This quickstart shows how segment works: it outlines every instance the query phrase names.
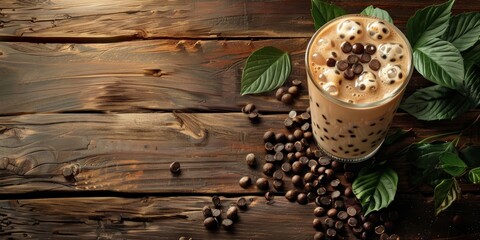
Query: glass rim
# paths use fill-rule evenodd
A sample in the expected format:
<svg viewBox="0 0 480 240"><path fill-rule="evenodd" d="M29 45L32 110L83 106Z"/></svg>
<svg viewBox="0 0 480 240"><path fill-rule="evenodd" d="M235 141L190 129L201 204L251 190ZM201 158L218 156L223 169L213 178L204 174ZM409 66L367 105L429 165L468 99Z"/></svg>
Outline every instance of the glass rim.
<svg viewBox="0 0 480 240"><path fill-rule="evenodd" d="M325 97L330 101L342 106L345 107L357 109L373 107L381 105L391 100L396 97L404 91L410 80L413 72L413 55L411 46L408 40L404 34L394 25L382 19L370 16L363 15L359 14L346 14L331 20L326 23L315 32L308 43L306 51L305 58L306 69L308 77L308 81L312 81L314 85L321 93ZM382 21L397 32L398 35L403 39L405 43L408 48L408 53L410 57L410 63L408 66L408 73L405 80L402 85L389 95L382 99L374 102L364 103L351 103L339 100L339 99L332 96L321 87L318 82L314 80L310 67L309 54L312 47L317 36L326 27L332 23L340 19L348 17L357 17L368 18Z"/></svg>

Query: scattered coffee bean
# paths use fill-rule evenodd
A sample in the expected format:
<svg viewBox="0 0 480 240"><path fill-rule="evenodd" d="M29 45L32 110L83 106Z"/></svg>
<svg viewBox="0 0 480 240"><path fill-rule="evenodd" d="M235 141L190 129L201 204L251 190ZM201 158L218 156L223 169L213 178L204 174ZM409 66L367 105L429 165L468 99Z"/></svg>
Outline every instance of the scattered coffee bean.
<svg viewBox="0 0 480 240"><path fill-rule="evenodd" d="M293 119L294 118L297 116L297 112L295 110L291 110L288 114L289 118Z"/></svg>
<svg viewBox="0 0 480 240"><path fill-rule="evenodd" d="M316 207L314 210L314 214L316 217L320 217L324 216L326 211L325 208L324 208L320 206Z"/></svg>
<svg viewBox="0 0 480 240"><path fill-rule="evenodd" d="M365 46L365 49L364 49L367 54L372 55L376 52L376 46L371 44L369 44Z"/></svg>
<svg viewBox="0 0 480 240"><path fill-rule="evenodd" d="M326 169L326 167L322 166L318 168L317 173L320 174L324 174Z"/></svg>
<svg viewBox="0 0 480 240"><path fill-rule="evenodd" d="M297 129L293 132L293 136L294 136L296 140L298 140L302 139L304 133L303 132L301 129ZM298 150L296 151L300 151L302 150Z"/></svg>
<svg viewBox="0 0 480 240"><path fill-rule="evenodd" d="M278 143L274 145L274 151L276 152L280 152L284 150L285 146L283 143Z"/></svg>
<svg viewBox="0 0 480 240"><path fill-rule="evenodd" d="M389 238L388 234L384 233L380 235L379 239L382 240L388 240Z"/></svg>
<svg viewBox="0 0 480 240"><path fill-rule="evenodd" d="M271 142L275 140L275 136L274 132L270 131L268 131L264 133L263 138L263 139L265 143L267 142Z"/></svg>
<svg viewBox="0 0 480 240"><path fill-rule="evenodd" d="M351 197L353 195L353 191L352 191L351 187L346 187L344 191L344 195L347 197Z"/></svg>
<svg viewBox="0 0 480 240"><path fill-rule="evenodd" d="M223 219L222 222L222 226L225 230L230 231L233 229L234 223L232 220L227 218L228 219Z"/></svg>
<svg viewBox="0 0 480 240"><path fill-rule="evenodd" d="M308 166L309 159L305 156L303 156L299 158L298 163L299 161L301 165L305 167Z"/></svg>
<svg viewBox="0 0 480 240"><path fill-rule="evenodd" d="M327 216L331 218L333 218L337 216L338 210L334 208L332 208L327 211Z"/></svg>
<svg viewBox="0 0 480 240"><path fill-rule="evenodd" d="M251 178L247 176L242 177L239 181L239 185L243 188L248 188L251 184Z"/></svg>
<svg viewBox="0 0 480 240"><path fill-rule="evenodd" d="M337 199L336 198L340 197L341 194L340 191L336 190L337 191L333 191L331 194L331 198L333 199Z"/></svg>
<svg viewBox="0 0 480 240"><path fill-rule="evenodd" d="M330 228L326 230L326 235L331 238L332 238L332 239L336 237L336 233L337 234L335 229L331 228Z"/></svg>
<svg viewBox="0 0 480 240"><path fill-rule="evenodd" d="M322 206L330 207L330 206L332 202L332 201L331 197L327 196L324 196L320 197L320 202Z"/></svg>
<svg viewBox="0 0 480 240"><path fill-rule="evenodd" d="M290 118L286 118L284 121L284 126L287 128L291 128L293 125L293 120Z"/></svg>
<svg viewBox="0 0 480 240"><path fill-rule="evenodd" d="M262 177L257 179L256 184L257 188L261 190L267 190L269 187L268 180L265 178Z"/></svg>
<svg viewBox="0 0 480 240"><path fill-rule="evenodd" d="M322 230L323 228L322 222L320 218L314 218L313 223L313 227L318 230Z"/></svg>
<svg viewBox="0 0 480 240"><path fill-rule="evenodd" d="M256 165L256 159L255 155L256 154L250 153L246 155L246 159L245 159L248 166L251 167L255 167Z"/></svg>
<svg viewBox="0 0 480 240"><path fill-rule="evenodd" d="M289 173L291 171L292 167L290 163L286 162L282 164L281 167L282 171L286 173Z"/></svg>
<svg viewBox="0 0 480 240"><path fill-rule="evenodd" d="M362 234L363 228L362 226L355 226L357 227L353 227L352 230L355 235L358 235Z"/></svg>
<svg viewBox="0 0 480 240"><path fill-rule="evenodd" d="M337 188L340 184L340 180L338 179L333 179L332 181L331 179L330 186L332 186L333 188Z"/></svg>
<svg viewBox="0 0 480 240"><path fill-rule="evenodd" d="M320 157L318 160L319 164L323 166L326 166L330 165L332 160L328 157Z"/></svg>
<svg viewBox="0 0 480 240"><path fill-rule="evenodd" d="M308 112L303 112L300 116L302 120L306 121L309 120L310 120L311 116Z"/></svg>
<svg viewBox="0 0 480 240"><path fill-rule="evenodd" d="M297 198L297 192L294 190L290 190L286 192L285 195L286 199L291 202L295 201Z"/></svg>
<svg viewBox="0 0 480 240"><path fill-rule="evenodd" d="M273 172L274 174L275 169L275 165L269 162L268 162L264 164L262 170L263 168L263 173L268 176L272 176Z"/></svg>
<svg viewBox="0 0 480 240"><path fill-rule="evenodd" d="M270 154L266 154L265 157L265 162L268 163L274 163L275 161L274 155Z"/></svg>
<svg viewBox="0 0 480 240"><path fill-rule="evenodd" d="M282 190L282 189L284 185L283 181L281 180L274 180L272 186L273 184L274 189L278 191Z"/></svg>
<svg viewBox="0 0 480 240"><path fill-rule="evenodd" d="M290 142L286 143L284 146L284 150L288 152L292 152L294 149L294 144Z"/></svg>
<svg viewBox="0 0 480 240"><path fill-rule="evenodd" d="M347 212L343 211L339 211L337 215L338 219L342 220L342 221L347 219L348 217L348 216Z"/></svg>
<svg viewBox="0 0 480 240"><path fill-rule="evenodd" d="M238 208L235 206L230 206L227 211L226 214L227 218L233 220L237 219L238 215Z"/></svg>
<svg viewBox="0 0 480 240"><path fill-rule="evenodd" d="M347 209L347 214L352 217L356 216L357 215L357 211L355 207L351 206L350 205Z"/></svg>
<svg viewBox="0 0 480 240"><path fill-rule="evenodd" d="M314 181L316 178L314 174L310 172L307 172L304 176L304 181L306 182L310 182L310 183Z"/></svg>
<svg viewBox="0 0 480 240"><path fill-rule="evenodd" d="M296 175L292 176L291 180L293 185L299 188L303 187L304 186L304 182L302 177L299 175Z"/></svg>
<svg viewBox="0 0 480 240"><path fill-rule="evenodd" d="M212 217L207 217L204 221L203 223L206 228L210 230L213 230L217 228L218 227L218 223L216 219Z"/></svg>
<svg viewBox="0 0 480 240"><path fill-rule="evenodd" d="M354 43L356 44L353 44L352 48L352 52L356 54L362 54L364 52L364 48L363 44L359 43Z"/></svg>
<svg viewBox="0 0 480 240"><path fill-rule="evenodd" d="M274 198L274 193L269 191L267 192L266 192L264 196L267 201L269 202L273 200Z"/></svg>
<svg viewBox="0 0 480 240"><path fill-rule="evenodd" d="M400 237L396 234L392 234L391 236L390 234L389 240L400 240Z"/></svg>
<svg viewBox="0 0 480 240"><path fill-rule="evenodd" d="M361 239L366 240L372 239L373 237L372 233L370 232L362 232L361 235Z"/></svg>
<svg viewBox="0 0 480 240"><path fill-rule="evenodd" d="M287 139L285 134L283 133L279 133L275 134L275 139L277 143L285 143Z"/></svg>
<svg viewBox="0 0 480 240"><path fill-rule="evenodd" d="M323 187L319 187L317 190L317 194L320 196L322 196L326 194L327 192L327 190Z"/></svg>
<svg viewBox="0 0 480 240"><path fill-rule="evenodd" d="M325 174L328 179L331 179L334 175L334 171L331 169L326 169L325 172Z"/></svg>
<svg viewBox="0 0 480 240"><path fill-rule="evenodd" d="M214 195L211 200L212 200L212 202L214 206L214 207L218 209L222 207L221 202L221 200L219 196Z"/></svg>
<svg viewBox="0 0 480 240"><path fill-rule="evenodd" d="M242 112L248 114L253 112L256 108L256 106L254 104L250 103L249 103L242 108Z"/></svg>
<svg viewBox="0 0 480 240"><path fill-rule="evenodd" d="M337 69L341 71L345 71L349 66L349 63L348 62L344 60L341 60L337 62L336 67Z"/></svg>
<svg viewBox="0 0 480 240"><path fill-rule="evenodd" d="M310 159L308 162L308 166L310 167L311 171L311 173L315 173L316 174L318 170L318 162L316 160Z"/></svg>
<svg viewBox="0 0 480 240"><path fill-rule="evenodd" d="M374 226L372 222L368 221L366 222L364 222L363 227L366 231L373 231Z"/></svg>
<svg viewBox="0 0 480 240"><path fill-rule="evenodd" d="M314 235L314 240L324 240L325 238L325 234L322 232L316 232Z"/></svg>
<svg viewBox="0 0 480 240"><path fill-rule="evenodd" d="M296 139L293 134L288 134L287 139L288 142L293 144L294 141L296 141Z"/></svg>
<svg viewBox="0 0 480 240"><path fill-rule="evenodd" d="M381 66L381 64L378 60L374 59L369 63L370 70L371 69L375 71L379 70Z"/></svg>
<svg viewBox="0 0 480 240"><path fill-rule="evenodd" d="M276 180L282 180L284 175L282 171L280 170L278 170L273 173L273 178Z"/></svg>
<svg viewBox="0 0 480 240"><path fill-rule="evenodd" d="M301 126L301 130L304 132L302 136L303 137L305 136L305 132L309 130L310 129L310 125L307 121L307 123L305 123ZM310 144L306 144L307 146Z"/></svg>
<svg viewBox="0 0 480 240"><path fill-rule="evenodd" d="M304 153L302 151L299 151L295 152L295 159L299 159L300 157L304 156Z"/></svg>
<svg viewBox="0 0 480 240"><path fill-rule="evenodd" d="M281 98L281 102L283 102L285 104L291 104L293 101L293 96L289 93L284 94Z"/></svg>
<svg viewBox="0 0 480 240"><path fill-rule="evenodd" d="M177 174L181 171L180 164L179 162L175 161L171 163L169 167L171 173L176 174Z"/></svg>
<svg viewBox="0 0 480 240"><path fill-rule="evenodd" d="M217 218L219 218L221 216L221 212L223 212L219 209L212 209L212 217Z"/></svg>
<svg viewBox="0 0 480 240"><path fill-rule="evenodd" d="M384 233L385 231L385 227L383 225L380 225L376 226L374 231L375 231L376 234L380 235Z"/></svg>
<svg viewBox="0 0 480 240"><path fill-rule="evenodd" d="M291 81L291 84L294 86L300 86L302 83L302 81L298 79L295 79Z"/></svg>
<svg viewBox="0 0 480 240"><path fill-rule="evenodd" d="M266 142L264 145L265 150L268 152L273 152L274 147L273 143L269 142Z"/></svg>
<svg viewBox="0 0 480 240"><path fill-rule="evenodd" d="M352 172L346 171L348 172L344 172L344 174L343 174L345 178L348 182L353 182L354 178L355 178L355 174Z"/></svg>
<svg viewBox="0 0 480 240"><path fill-rule="evenodd" d="M275 94L276 99L280 101L281 101L281 100L285 93L287 93L287 88L283 87L279 87L281 88L278 88Z"/></svg>
<svg viewBox="0 0 480 240"><path fill-rule="evenodd" d="M310 192L314 190L313 184L310 182L306 182L308 183L305 183L304 187L305 191Z"/></svg>
<svg viewBox="0 0 480 240"><path fill-rule="evenodd" d="M308 203L308 199L306 194L304 193L299 193L297 196L297 201L298 203L303 205Z"/></svg>
<svg viewBox="0 0 480 240"><path fill-rule="evenodd" d="M341 49L344 53L348 53L352 51L352 45L348 42L343 42L341 45Z"/></svg>
<svg viewBox="0 0 480 240"><path fill-rule="evenodd" d="M336 63L336 60L333 58L328 58L326 62L326 65L329 67L334 67Z"/></svg>
<svg viewBox="0 0 480 240"><path fill-rule="evenodd" d="M255 111L250 113L249 112L248 117L251 122L258 122L258 121L260 118L259 114L257 114L259 113Z"/></svg>
<svg viewBox="0 0 480 240"><path fill-rule="evenodd" d="M287 92L293 96L297 96L299 92L299 88L296 86L292 86L288 88Z"/></svg>
<svg viewBox="0 0 480 240"><path fill-rule="evenodd" d="M325 226L327 226L329 228L333 228L335 224L336 221L332 218L326 217L328 218L325 218L324 222Z"/></svg>
<svg viewBox="0 0 480 240"><path fill-rule="evenodd" d="M335 200L334 203L334 208L339 209L344 209L345 205L343 200Z"/></svg>
<svg viewBox="0 0 480 240"><path fill-rule="evenodd" d="M358 222L358 220L356 218L352 217L350 217L347 222L347 223L350 227L354 227L357 226Z"/></svg>
<svg viewBox="0 0 480 240"><path fill-rule="evenodd" d="M236 204L238 208L242 209L246 209L248 205L247 201L244 197L240 197L237 201Z"/></svg>
<svg viewBox="0 0 480 240"><path fill-rule="evenodd" d="M453 226L454 224L457 227L462 227L464 224L464 220L462 216L458 214L456 214L452 219Z"/></svg>
<svg viewBox="0 0 480 240"><path fill-rule="evenodd" d="M341 221L336 221L335 225L335 229L338 230L342 230L344 227L344 223Z"/></svg>
<svg viewBox="0 0 480 240"><path fill-rule="evenodd" d="M212 209L208 206L204 206L202 210L202 212L205 218L210 217L212 217Z"/></svg>
<svg viewBox="0 0 480 240"><path fill-rule="evenodd" d="M274 156L274 160L278 162L282 162L284 158L284 156L283 152L276 152Z"/></svg>
<svg viewBox="0 0 480 240"><path fill-rule="evenodd" d="M303 168L303 166L299 161L295 161L292 165L292 172L297 174L302 172Z"/></svg>

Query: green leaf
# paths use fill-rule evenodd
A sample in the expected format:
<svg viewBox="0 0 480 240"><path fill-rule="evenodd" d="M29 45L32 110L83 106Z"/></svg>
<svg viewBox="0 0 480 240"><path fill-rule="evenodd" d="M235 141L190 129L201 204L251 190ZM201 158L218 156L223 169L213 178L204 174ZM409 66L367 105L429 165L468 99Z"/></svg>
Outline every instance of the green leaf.
<svg viewBox="0 0 480 240"><path fill-rule="evenodd" d="M469 13L464 13L453 16L450 18L449 25L447 29L443 34L442 39L451 42L459 51L463 51L471 47L479 40L480 32L480 12L471 12Z"/></svg>
<svg viewBox="0 0 480 240"><path fill-rule="evenodd" d="M457 177L463 174L463 172L467 169L467 165L461 160L457 153L445 152L440 155L439 160L440 158L440 168L441 168L447 173L454 177Z"/></svg>
<svg viewBox="0 0 480 240"><path fill-rule="evenodd" d="M437 38L433 38L415 50L413 56L414 65L417 71L428 80L443 86L453 89L461 89L462 81L464 77L464 67L463 59L459 51L451 43Z"/></svg>
<svg viewBox="0 0 480 240"><path fill-rule="evenodd" d="M476 145L472 146L469 146L461 150L460 153L462 157L462 158L467 165L472 168L475 167L479 167L480 165L480 146L474 146Z"/></svg>
<svg viewBox="0 0 480 240"><path fill-rule="evenodd" d="M396 131L388 135L385 140L383 144L386 146L388 146L394 143L406 135L412 132L412 129L405 130L401 128L397 128Z"/></svg>
<svg viewBox="0 0 480 240"><path fill-rule="evenodd" d="M440 182L435 188L434 190L435 210L436 215L448 208L454 201L459 199L461 194L461 190L456 179L454 178L450 178L452 179L445 179Z"/></svg>
<svg viewBox="0 0 480 240"><path fill-rule="evenodd" d="M468 174L468 178L471 183L478 184L480 183L480 167L476 167L478 168L471 169Z"/></svg>
<svg viewBox="0 0 480 240"><path fill-rule="evenodd" d="M281 86L285 81L289 75L291 70L291 63L288 54L274 47L264 47L252 53L247 60L243 72L241 84L241 95L266 92L271 91Z"/></svg>
<svg viewBox="0 0 480 240"><path fill-rule="evenodd" d="M359 14L376 17L380 19L382 19L389 22L389 23L393 24L393 21L388 12L382 9L373 7L372 5L371 5L367 7Z"/></svg>
<svg viewBox="0 0 480 240"><path fill-rule="evenodd" d="M411 145L406 155L406 159L418 168L417 175L413 177L416 178L421 179L431 186L435 186L441 179L448 177L448 176L442 169L438 169L437 166L439 163L441 155L446 152L452 153L456 153L455 145L451 142L447 142L445 143L418 143Z"/></svg>
<svg viewBox="0 0 480 240"><path fill-rule="evenodd" d="M465 91L467 95L471 102L476 104L477 107L480 103L480 67L477 66L470 62L467 62L466 66L465 67L465 74L464 81Z"/></svg>
<svg viewBox="0 0 480 240"><path fill-rule="evenodd" d="M446 29L448 25L454 0L449 0L443 4L439 5L430 6L423 9L419 10L410 18L407 23L407 37L411 45L416 47L417 42L421 44L427 41L432 38L439 37L443 34Z"/></svg>
<svg viewBox="0 0 480 240"><path fill-rule="evenodd" d="M383 165L372 165L362 169L352 185L353 192L360 201L365 211L365 215L367 215L371 212L377 210L387 207L393 200L396 193L398 181L398 176L396 172L390 168Z"/></svg>
<svg viewBox="0 0 480 240"><path fill-rule="evenodd" d="M339 7L333 4L328 3L322 0L312 0L311 3L312 7L311 10L311 14L314 21L314 25L315 29L318 29L326 23L336 18L337 17L347 14L346 11Z"/></svg>
<svg viewBox="0 0 480 240"><path fill-rule="evenodd" d="M430 121L432 120L453 119L470 109L475 107L477 105L465 97L454 90L437 85L436 85L418 90L406 99L400 106L400 108L417 118L417 119Z"/></svg>
<svg viewBox="0 0 480 240"><path fill-rule="evenodd" d="M480 41L478 41L474 46L467 50L462 52L462 56L463 56L465 62L472 62L476 64L478 66L480 66Z"/></svg>

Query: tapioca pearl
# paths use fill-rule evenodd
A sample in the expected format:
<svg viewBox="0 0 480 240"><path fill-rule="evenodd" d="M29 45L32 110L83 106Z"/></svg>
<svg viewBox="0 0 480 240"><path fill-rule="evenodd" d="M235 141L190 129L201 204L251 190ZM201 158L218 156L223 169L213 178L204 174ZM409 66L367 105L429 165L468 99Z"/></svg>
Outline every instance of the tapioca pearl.
<svg viewBox="0 0 480 240"><path fill-rule="evenodd" d="M379 54L381 58L385 60L390 62L394 62L398 60L403 58L404 54L404 51L403 46L397 43L384 43L386 44L381 44L379 47Z"/></svg>
<svg viewBox="0 0 480 240"><path fill-rule="evenodd" d="M337 35L338 35L340 39L344 39L349 40L351 41L359 38L363 36L363 32L361 24L358 22L350 20L346 20L342 22L337 26Z"/></svg>
<svg viewBox="0 0 480 240"><path fill-rule="evenodd" d="M375 21L373 22L372 22L367 25L367 32L371 39L378 40L385 39L389 37L390 33L390 31L388 27L384 22L380 21Z"/></svg>
<svg viewBox="0 0 480 240"><path fill-rule="evenodd" d="M393 84L402 80L403 76L401 68L397 65L388 64L380 70L380 77L383 84Z"/></svg>

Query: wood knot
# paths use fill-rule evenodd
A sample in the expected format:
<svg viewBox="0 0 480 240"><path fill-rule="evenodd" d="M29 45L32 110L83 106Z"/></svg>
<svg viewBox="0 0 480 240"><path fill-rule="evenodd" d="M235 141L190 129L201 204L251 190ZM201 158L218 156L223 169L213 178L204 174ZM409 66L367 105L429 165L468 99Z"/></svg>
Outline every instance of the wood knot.
<svg viewBox="0 0 480 240"><path fill-rule="evenodd" d="M180 40L175 46L177 49L185 49L185 41L184 40Z"/></svg>
<svg viewBox="0 0 480 240"><path fill-rule="evenodd" d="M15 162L14 172L18 175L22 176L24 175L31 170L37 165L37 161L35 157L31 156L27 156L17 159Z"/></svg>
<svg viewBox="0 0 480 240"><path fill-rule="evenodd" d="M62 173L62 175L66 178L72 178L79 174L80 170L80 166L77 164L71 164L63 168Z"/></svg>
<svg viewBox="0 0 480 240"><path fill-rule="evenodd" d="M189 137L189 141L196 145L203 145L207 144L208 140L208 135L209 137L208 131L204 126L204 124L197 119L193 114L173 112L173 115L179 123L181 128L180 132Z"/></svg>

